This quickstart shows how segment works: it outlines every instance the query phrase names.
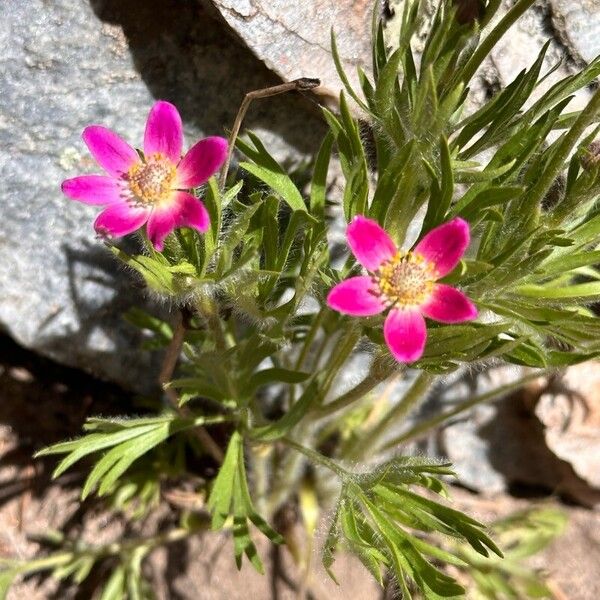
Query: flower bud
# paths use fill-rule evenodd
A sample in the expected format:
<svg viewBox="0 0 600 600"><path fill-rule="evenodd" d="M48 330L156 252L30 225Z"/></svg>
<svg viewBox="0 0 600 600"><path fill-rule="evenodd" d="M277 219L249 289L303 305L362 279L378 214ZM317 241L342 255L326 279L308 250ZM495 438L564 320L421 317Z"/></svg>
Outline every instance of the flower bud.
<svg viewBox="0 0 600 600"><path fill-rule="evenodd" d="M456 19L462 25L472 24L483 16L483 6L481 0L454 0L454 4L457 8Z"/></svg>
<svg viewBox="0 0 600 600"><path fill-rule="evenodd" d="M600 140L596 140L587 147L582 154L581 159L581 164L585 170L591 170L595 168L600 166Z"/></svg>

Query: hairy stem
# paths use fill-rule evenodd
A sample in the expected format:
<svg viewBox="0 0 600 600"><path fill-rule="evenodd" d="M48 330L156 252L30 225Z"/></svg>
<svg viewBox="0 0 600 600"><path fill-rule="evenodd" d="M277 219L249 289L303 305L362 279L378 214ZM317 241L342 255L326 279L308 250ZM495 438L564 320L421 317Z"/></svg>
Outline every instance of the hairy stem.
<svg viewBox="0 0 600 600"><path fill-rule="evenodd" d="M364 379L352 388L331 402L318 408L316 412L318 417L323 417L328 416L354 403L362 398L387 379L395 372L396 368L391 366L380 371L375 371L371 370Z"/></svg>
<svg viewBox="0 0 600 600"><path fill-rule="evenodd" d="M219 317L218 311L218 307L214 299L208 296L203 296L199 302L198 308L201 315L205 320L206 324L212 335L217 351L224 352L228 346L228 342L222 327L222 323Z"/></svg>
<svg viewBox="0 0 600 600"><path fill-rule="evenodd" d="M326 308L322 307L314 319L305 339L300 353L295 364L295 370L301 370L310 351L315 338L321 326L326 315Z"/></svg>
<svg viewBox="0 0 600 600"><path fill-rule="evenodd" d="M302 467L303 465L302 456L297 453L285 452L279 465L274 469L272 485L266 505L267 510L266 515L274 515L287 500L295 490L296 485L302 473ZM306 439L306 427L301 425L295 435Z"/></svg>
<svg viewBox="0 0 600 600"><path fill-rule="evenodd" d="M287 437L284 437L282 441L288 446L307 457L312 463L322 466L330 470L340 477L343 482L350 478L350 473L337 464L336 462L328 458L322 454L308 447L302 445Z"/></svg>
<svg viewBox="0 0 600 600"><path fill-rule="evenodd" d="M222 168L219 180L219 186L222 191L224 189L231 160L236 141L244 118L250 105L253 100L269 97L292 91L306 91L314 89L320 85L320 80L311 78L300 78L293 81L274 86L252 91L246 94L240 106L233 125L230 135L228 152L226 160Z"/></svg>
<svg viewBox="0 0 600 600"><path fill-rule="evenodd" d="M405 417L417 404L425 395L437 377L422 370L400 401L387 412L375 427L371 430L350 449L349 458L355 459L361 457L367 448L376 448L381 439L391 426L395 425Z"/></svg>
<svg viewBox="0 0 600 600"><path fill-rule="evenodd" d="M471 398L457 405L452 409L417 424L407 431L386 444L381 450L386 450L392 448L409 440L417 438L457 415L462 413L470 409L479 404L499 399L509 393L517 390L527 383L550 373L550 370L542 370L526 376L512 383L501 386L489 392Z"/></svg>
<svg viewBox="0 0 600 600"><path fill-rule="evenodd" d="M194 418L188 408L179 406L179 398L177 392L172 388L165 386L172 380L174 371L182 351L186 329L183 316L180 312L178 321L173 332L173 336L164 356L163 362L158 381L173 409L183 418ZM208 432L203 426L197 426L192 431L202 446L215 461L222 463L224 456L223 451Z"/></svg>
<svg viewBox="0 0 600 600"><path fill-rule="evenodd" d="M320 402L324 402L340 370L348 359L361 335L360 329L350 326L342 335L340 339L333 349L329 357L329 361L325 368L325 379L320 390Z"/></svg>

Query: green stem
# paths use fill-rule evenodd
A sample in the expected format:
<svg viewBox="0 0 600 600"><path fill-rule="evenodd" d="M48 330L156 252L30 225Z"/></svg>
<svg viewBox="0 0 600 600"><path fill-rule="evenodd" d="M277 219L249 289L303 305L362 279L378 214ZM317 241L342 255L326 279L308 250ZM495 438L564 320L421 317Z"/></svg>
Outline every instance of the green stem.
<svg viewBox="0 0 600 600"><path fill-rule="evenodd" d="M268 489L270 470L270 461L272 448L263 446L258 444L251 446L249 455L252 462L252 466L254 494L256 502L256 506L259 514L265 514L266 508L266 498Z"/></svg>
<svg viewBox="0 0 600 600"><path fill-rule="evenodd" d="M302 474L302 457L297 453L285 451L278 465L274 460L272 482L269 494L268 499L265 503L266 509L265 515L270 519L295 491L298 482ZM295 431L294 435L300 438L307 439L307 423L301 422Z"/></svg>
<svg viewBox="0 0 600 600"><path fill-rule="evenodd" d="M324 370L325 374L325 379L320 390L320 401L324 401L340 370L352 352L361 334L361 330L351 326L347 330L342 336L330 354L329 361Z"/></svg>
<svg viewBox="0 0 600 600"><path fill-rule="evenodd" d="M269 514L274 514L293 492L301 472L301 461L299 455L287 453L284 457L282 463L276 474L267 505ZM350 326L341 336L330 355L328 363L324 369L325 378L318 392L318 396L315 400L315 404L324 401L340 370L353 350L361 334L361 330ZM295 433L301 440L306 438L306 421L303 427L299 427Z"/></svg>
<svg viewBox="0 0 600 600"><path fill-rule="evenodd" d="M501 386L495 389L460 403L450 410L435 416L414 426L406 432L386 444L381 451L385 451L407 441L421 436L425 433L457 415L466 411L481 403L498 399L520 388L527 383L543 376L551 372L551 370L543 370L524 377L512 383Z"/></svg>
<svg viewBox="0 0 600 600"><path fill-rule="evenodd" d="M325 308L321 308L319 312L313 321L305 339L302 349L297 359L295 366L295 370L301 370L302 367L312 346L313 342L324 319L327 312Z"/></svg>
<svg viewBox="0 0 600 600"><path fill-rule="evenodd" d="M379 372L369 372L365 378L355 386L331 402L316 409L317 417L323 417L328 416L356 402L370 392L394 373L396 369L392 366Z"/></svg>
<svg viewBox="0 0 600 600"><path fill-rule="evenodd" d="M357 458L361 457L367 447L372 448L376 447L381 437L386 433L390 426L396 424L411 411L427 392L436 378L436 376L423 371L417 377L411 386L400 401L388 411L375 427L371 430L356 444L350 450L349 457L353 458Z"/></svg>
<svg viewBox="0 0 600 600"><path fill-rule="evenodd" d="M501 0L490 0L485 10L485 14L483 19L481 22L480 26L482 30L490 23L493 18L500 7L501 3Z"/></svg>
<svg viewBox="0 0 600 600"><path fill-rule="evenodd" d="M323 335L321 340L317 347L316 352L315 352L311 362L313 370L318 370L319 364L324 353L330 340L330 335Z"/></svg>
<svg viewBox="0 0 600 600"><path fill-rule="evenodd" d="M182 417L188 419L193 418L191 411L186 407L180 406L178 393L168 385L172 379L178 361L180 357L185 339L186 328L183 315L184 314L180 313L178 322L173 331L173 336L165 353L161 370L159 375L158 382L163 389L174 411ZM223 454L221 449L208 432L203 425L198 425L193 431L203 448L220 464L223 459Z"/></svg>
<svg viewBox="0 0 600 600"><path fill-rule="evenodd" d="M200 301L198 307L202 315L205 319L208 327L212 334L216 349L220 352L224 352L228 347L228 343L223 330L220 318L219 318L217 305L214 299L208 296L203 296Z"/></svg>
<svg viewBox="0 0 600 600"><path fill-rule="evenodd" d="M282 440L286 445L305 455L310 461L326 468L338 475L342 481L346 481L351 478L351 474L340 466L334 461L312 449L302 445L287 437L282 438Z"/></svg>

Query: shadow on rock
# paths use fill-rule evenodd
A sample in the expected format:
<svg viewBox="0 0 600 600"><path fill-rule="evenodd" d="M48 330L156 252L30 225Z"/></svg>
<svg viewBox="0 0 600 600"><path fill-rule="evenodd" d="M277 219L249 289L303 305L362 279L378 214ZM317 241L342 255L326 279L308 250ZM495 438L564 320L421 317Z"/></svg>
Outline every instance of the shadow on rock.
<svg viewBox="0 0 600 600"><path fill-rule="evenodd" d="M494 418L478 429L479 436L488 443L488 459L492 467L504 476L512 494L527 497L537 497L557 494L566 500L591 508L600 502L600 491L592 488L576 474L571 464L557 457L547 446L544 434L544 427L535 414L525 401L523 393L514 395L496 404L496 412Z"/></svg>
<svg viewBox="0 0 600 600"><path fill-rule="evenodd" d="M233 36L225 24L213 16L197 2L172 0L90 0L91 7L104 23L121 26L136 67L154 97L168 100L177 105L185 123L196 125L207 134L217 134L231 126L244 95L249 91L277 84L281 82L272 72ZM301 153L315 153L326 128L318 115L318 108L312 95L303 99L296 95L287 95L253 103L244 127L271 131Z"/></svg>
<svg viewBox="0 0 600 600"><path fill-rule="evenodd" d="M101 245L87 244L76 249L68 245L63 246L67 268L67 278L71 301L77 325L64 329L55 326L51 327L52 331L61 330L61 335L44 335L44 330L51 320L60 319L60 311L40 327L40 348L49 355L68 356L71 364L81 367L95 376L101 377L105 373L112 373L123 377L118 383L139 392L154 394L158 392L157 380L160 367L161 352L152 352L142 349L144 338L143 332L126 321L125 316L129 309L142 306L155 315L167 318L167 308L149 300L146 288L135 273L123 273L123 266ZM136 252L129 239L126 250Z"/></svg>

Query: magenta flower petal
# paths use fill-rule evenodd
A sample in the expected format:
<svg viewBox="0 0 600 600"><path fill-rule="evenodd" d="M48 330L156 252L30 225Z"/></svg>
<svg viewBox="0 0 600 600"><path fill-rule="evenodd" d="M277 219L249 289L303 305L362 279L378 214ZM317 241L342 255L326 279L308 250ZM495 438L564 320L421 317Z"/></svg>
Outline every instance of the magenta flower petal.
<svg viewBox="0 0 600 600"><path fill-rule="evenodd" d="M197 143L188 151L179 164L177 168L178 174L178 183L181 188L192 188L203 184L214 174L220 169L226 158L228 150L228 144L227 140L221 137L213 136L201 140Z"/></svg>
<svg viewBox="0 0 600 600"><path fill-rule="evenodd" d="M182 151L183 141L183 135L182 122L179 113L174 105L165 101L158 101L153 106L149 114L146 124L144 139L144 153L148 156L155 153L159 153L168 158L175 164L180 160Z"/></svg>
<svg viewBox="0 0 600 600"><path fill-rule="evenodd" d="M142 227L149 217L150 209L131 206L126 203L119 203L110 205L100 213L95 222L94 227L99 234L112 237L121 237L133 232Z"/></svg>
<svg viewBox="0 0 600 600"><path fill-rule="evenodd" d="M123 189L117 180L111 177L96 175L84 175L63 181L61 188L64 194L71 199L92 205L107 205L122 201Z"/></svg>
<svg viewBox="0 0 600 600"><path fill-rule="evenodd" d="M86 128L82 135L84 141L97 162L107 173L115 177L120 178L131 166L139 161L138 153L115 133L105 127L94 125Z"/></svg>
<svg viewBox="0 0 600 600"><path fill-rule="evenodd" d="M162 251L166 237L175 229L181 227L189 227L205 233L210 225L210 217L203 203L192 195L186 192L175 192L172 201L162 206L156 206L149 217L147 227L148 237L157 251Z"/></svg>
<svg viewBox="0 0 600 600"><path fill-rule="evenodd" d="M469 298L460 291L450 286L442 284L435 284L433 292L431 296L421 307L422 312L429 318L445 323L457 323L475 319L478 314L477 308Z"/></svg>
<svg viewBox="0 0 600 600"><path fill-rule="evenodd" d="M423 256L427 261L435 266L437 278L440 278L451 272L456 266L465 252L470 242L470 231L469 224L461 218L456 218L431 230L414 248L414 252Z"/></svg>
<svg viewBox="0 0 600 600"><path fill-rule="evenodd" d="M380 267L383 262L392 258L397 252L396 246L385 230L375 221L358 214L350 223L347 228L347 237L348 243L355 257L367 270L375 271Z"/></svg>
<svg viewBox="0 0 600 600"><path fill-rule="evenodd" d="M392 354L399 362L410 363L419 359L423 353L427 336L425 320L419 310L397 309L392 309L385 320L384 327L384 336L387 344Z"/></svg>
<svg viewBox="0 0 600 600"><path fill-rule="evenodd" d="M372 293L374 287L370 277L366 276L358 276L347 279L338 284L330 290L327 299L328 306L337 311L345 314L362 317L372 316L378 314L384 310L385 306L377 296Z"/></svg>

